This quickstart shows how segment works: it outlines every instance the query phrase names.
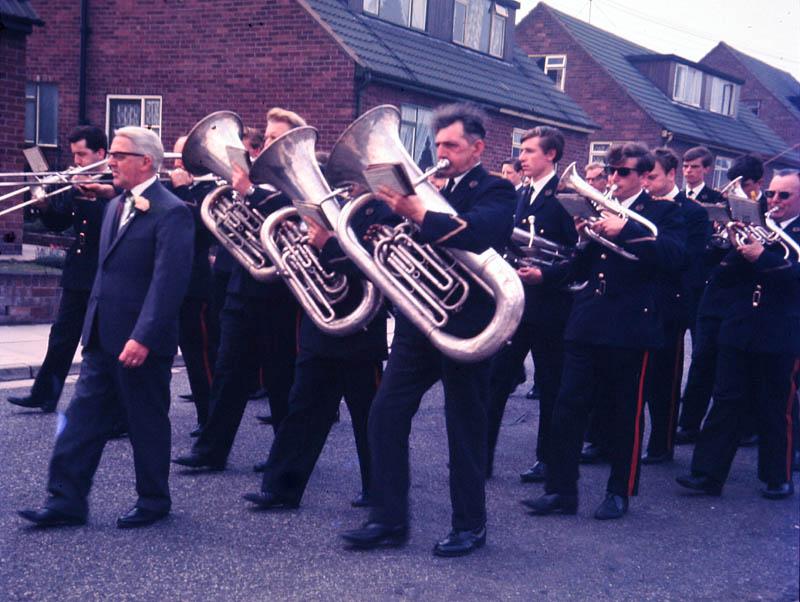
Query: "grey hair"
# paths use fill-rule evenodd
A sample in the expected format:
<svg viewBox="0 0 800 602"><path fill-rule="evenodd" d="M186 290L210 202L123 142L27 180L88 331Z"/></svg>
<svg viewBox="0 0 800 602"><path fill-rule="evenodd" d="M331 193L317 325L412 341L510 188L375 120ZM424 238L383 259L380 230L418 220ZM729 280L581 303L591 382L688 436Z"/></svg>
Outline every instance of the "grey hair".
<svg viewBox="0 0 800 602"><path fill-rule="evenodd" d="M127 138L133 144L133 152L141 153L152 158L154 172L158 171L163 161L164 155L164 150L163 145L158 135L151 130L136 126L127 126L116 130L115 136L121 136Z"/></svg>

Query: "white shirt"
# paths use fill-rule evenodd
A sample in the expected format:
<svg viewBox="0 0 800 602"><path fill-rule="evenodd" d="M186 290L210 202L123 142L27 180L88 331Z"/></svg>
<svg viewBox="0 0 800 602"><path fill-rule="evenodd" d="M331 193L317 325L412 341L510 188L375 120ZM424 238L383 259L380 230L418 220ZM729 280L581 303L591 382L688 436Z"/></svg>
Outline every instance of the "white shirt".
<svg viewBox="0 0 800 602"><path fill-rule="evenodd" d="M141 183L136 185L130 190L131 194L135 196L139 196L150 186L157 180L157 174L154 174L153 176Z"/></svg>
<svg viewBox="0 0 800 602"><path fill-rule="evenodd" d="M697 187L693 188L687 186L686 193L689 198L696 199L705 186L705 182L701 182Z"/></svg>
<svg viewBox="0 0 800 602"><path fill-rule="evenodd" d="M635 195L628 198L624 200L619 201L621 205L627 209L631 209L630 208L643 192L643 188Z"/></svg>
<svg viewBox="0 0 800 602"><path fill-rule="evenodd" d="M799 217L797 216L796 216L780 222L779 224L781 228L781 229L786 230L787 227L794 221Z"/></svg>
<svg viewBox="0 0 800 602"><path fill-rule="evenodd" d="M531 182L531 193L529 203L531 205L541 191L550 179L555 176L555 171L553 170L541 178Z"/></svg>
<svg viewBox="0 0 800 602"><path fill-rule="evenodd" d="M457 187L466 174L476 167L481 164L480 161L474 165L468 169L468 170L461 174L452 178L453 182L453 190Z"/></svg>

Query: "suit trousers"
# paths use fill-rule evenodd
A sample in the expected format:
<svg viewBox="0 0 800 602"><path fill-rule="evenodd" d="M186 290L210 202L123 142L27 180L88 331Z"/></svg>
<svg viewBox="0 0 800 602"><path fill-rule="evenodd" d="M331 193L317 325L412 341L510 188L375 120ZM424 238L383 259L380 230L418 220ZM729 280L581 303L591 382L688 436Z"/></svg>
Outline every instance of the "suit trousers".
<svg viewBox="0 0 800 602"><path fill-rule="evenodd" d="M179 316L179 343L196 409L198 425L204 425L207 420L210 394L213 372L216 356L216 349L212 347L210 338L215 327L212 323L215 317L206 300L192 297L186 297L181 306Z"/></svg>
<svg viewBox="0 0 800 602"><path fill-rule="evenodd" d="M721 320L717 317L700 317L697 321L695 332L692 338L692 358L682 399L682 408L678 426L685 430L699 430L708 409L714 384L717 358L717 341Z"/></svg>
<svg viewBox="0 0 800 602"><path fill-rule="evenodd" d="M642 433L643 390L649 353L641 349L623 348L568 341L565 343L564 364L560 389L553 413L551 459L547 471L546 492L576 496L579 475L578 464L587 417L596 397L597 383L604 381L603 390L608 392L607 407L612 413L610 439L611 471L606 491L622 496L636 495L638 491Z"/></svg>
<svg viewBox="0 0 800 602"><path fill-rule="evenodd" d="M268 393L275 433L287 413L289 392L292 387L296 349L297 305L287 301L274 302L267 299L229 294L221 316L221 335L211 392L209 417L193 447L194 452L216 462L225 462L231 449L248 401L248 377L262 362L269 367Z"/></svg>
<svg viewBox="0 0 800 602"><path fill-rule="evenodd" d="M85 518L88 512L87 497L105 444L123 414L127 417L130 441L132 446L138 499L136 507L164 513L170 510L171 502L168 484L170 461L171 430L169 417L171 368L173 357L149 354L143 365L137 368L124 368L116 356L94 348L84 350L80 373L74 396L66 411L64 428L58 436L50 463L48 485L49 497L46 506L72 516Z"/></svg>
<svg viewBox="0 0 800 602"><path fill-rule="evenodd" d="M675 434L677 427L677 417L684 360L684 328L673 325L666 328L665 345L651 353L649 370L647 371L646 396L650 419L650 435L647 447L647 453L652 456L659 456L665 454L673 454Z"/></svg>
<svg viewBox="0 0 800 602"><path fill-rule="evenodd" d="M57 316L50 330L47 351L41 367L37 374L31 390L32 399L56 407L80 340L83 323L89 299L90 291L63 289Z"/></svg>
<svg viewBox="0 0 800 602"><path fill-rule="evenodd" d="M540 394L540 406L538 430L536 446L536 459L545 463L548 462L552 412L559 389L563 364L563 330L545 331L529 323L522 322L509 343L502 347L491 363L490 400L488 426L488 470L491 475L497 441L503 415L508 398L517 386L519 371L528 352L532 352L535 368L535 378Z"/></svg>
<svg viewBox="0 0 800 602"><path fill-rule="evenodd" d="M341 399L345 399L351 418L363 492L369 492L369 469L370 463L367 430L369 411L381 378L382 362L371 360L315 357L301 355L296 362L294 381L289 399L289 412L279 428L271 448L262 482L262 490L299 503L336 417Z"/></svg>
<svg viewBox="0 0 800 602"><path fill-rule="evenodd" d="M791 480L791 458L793 446L792 410L796 399L796 377L800 361L794 355L786 354L748 352L725 345L719 347L719 351L714 389L714 402L698 439L692 459L692 473L706 476L721 484L725 482L738 447L740 437L751 417L750 391L754 393L757 400L755 422L759 437L758 458L758 478L765 483L780 484Z"/></svg>
<svg viewBox="0 0 800 602"><path fill-rule="evenodd" d="M423 394L440 379L443 385L445 417L449 451L449 480L452 511L452 527L459 530L482 528L486 523L485 488L487 450L487 421L490 360L473 363L455 362L436 349L423 335L400 316L384 376L371 409L369 419L369 441L372 458L371 486L372 506L369 520L395 525L408 523L409 457L409 439L412 419L419 407Z"/></svg>

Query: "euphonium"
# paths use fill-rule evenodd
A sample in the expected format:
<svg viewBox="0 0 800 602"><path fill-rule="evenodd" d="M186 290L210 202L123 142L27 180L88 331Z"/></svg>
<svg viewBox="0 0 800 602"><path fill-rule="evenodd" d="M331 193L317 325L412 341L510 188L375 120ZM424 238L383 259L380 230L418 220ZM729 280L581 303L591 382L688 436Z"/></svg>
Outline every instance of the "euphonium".
<svg viewBox="0 0 800 602"><path fill-rule="evenodd" d="M347 203L342 209L336 228L338 238L343 250L409 320L443 353L458 361L473 362L490 357L513 335L521 319L524 306L524 292L520 281L513 268L492 248L478 254L462 250L416 243L412 237L417 228L407 220L395 227L381 226L373 229L374 250L370 254L358 241L350 224L350 218L374 196L366 193ZM427 179L405 149L399 137L400 114L396 107L383 105L366 112L348 127L332 149L326 168L327 179L334 185L355 184L367 189L363 172L368 165L380 163L400 163L413 181L416 194L428 210L455 214L454 210ZM461 338L446 333L443 329L465 303L473 287L484 289L495 299L495 313L483 331L470 338Z"/></svg>
<svg viewBox="0 0 800 602"><path fill-rule="evenodd" d="M238 262L243 265L254 279L264 282L278 278L276 267L270 264L261 243L260 230L266 217L256 208L251 207L228 185L222 184L208 194L202 202L201 217L205 225ZM187 171L197 176L211 173L228 183L232 181L233 170L229 155L228 146L246 152L241 141L243 126L239 115L229 111L218 111L207 116L197 123L188 134L182 154L182 160Z"/></svg>
<svg viewBox="0 0 800 602"><path fill-rule="evenodd" d="M562 245L536 234L534 216L530 216L527 221L529 227L528 231L519 227L514 227L512 231L510 250L506 258L515 266L553 266L568 263L573 259L575 252L574 248Z"/></svg>
<svg viewBox="0 0 800 602"><path fill-rule="evenodd" d="M597 212L598 216L587 220L587 224L583 229L582 233L589 238L608 248L626 259L633 261L638 261L638 257L634 254L627 251L612 241L600 235L592 229L591 225L599 220L601 212L609 212L622 218L632 220L642 225L650 231L653 237L657 237L658 231L656 225L637 213L628 209L612 198L614 190L613 186L605 196L581 178L577 172L576 163L574 162L566 168L559 181L559 190L572 190L589 201Z"/></svg>
<svg viewBox="0 0 800 602"><path fill-rule="evenodd" d="M343 275L325 270L319 261L319 252L308 240L302 216L309 216L329 230L338 220L339 206L336 196L324 178L315 157L316 130L311 127L301 127L289 131L272 142L258 157L251 168L250 176L253 183L266 183L281 191L292 200L293 206L276 211L266 218L260 230L260 240L267 254L307 314L321 331L331 335L342 336L351 334L367 326L381 308L382 295L370 281L362 280L362 294L359 304L346 315L337 311L337 304L346 298L351 288L347 278Z"/></svg>

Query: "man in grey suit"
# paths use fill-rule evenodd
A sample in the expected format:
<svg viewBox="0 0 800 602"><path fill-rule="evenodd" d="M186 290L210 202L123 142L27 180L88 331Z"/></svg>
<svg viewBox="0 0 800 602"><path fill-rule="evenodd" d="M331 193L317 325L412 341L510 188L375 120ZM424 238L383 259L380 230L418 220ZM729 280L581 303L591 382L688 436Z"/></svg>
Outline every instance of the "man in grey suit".
<svg viewBox="0 0 800 602"><path fill-rule="evenodd" d="M157 175L164 153L160 139L151 131L137 127L125 127L117 131L108 154L114 185L125 192L108 203L101 230L99 264L89 301L82 336L84 350L81 371L73 400L67 410L65 426L57 438L50 463L47 500L42 510L20 510L20 515L41 528L85 524L88 511L87 496L105 444L112 431L115 417L122 411L127 417L134 460L138 500L131 510L116 521L119 528L143 527L167 516L171 506L168 484L170 452L170 425L169 416L171 365L177 347L179 309L187 288L192 263L194 223L187 206L158 183Z"/></svg>

